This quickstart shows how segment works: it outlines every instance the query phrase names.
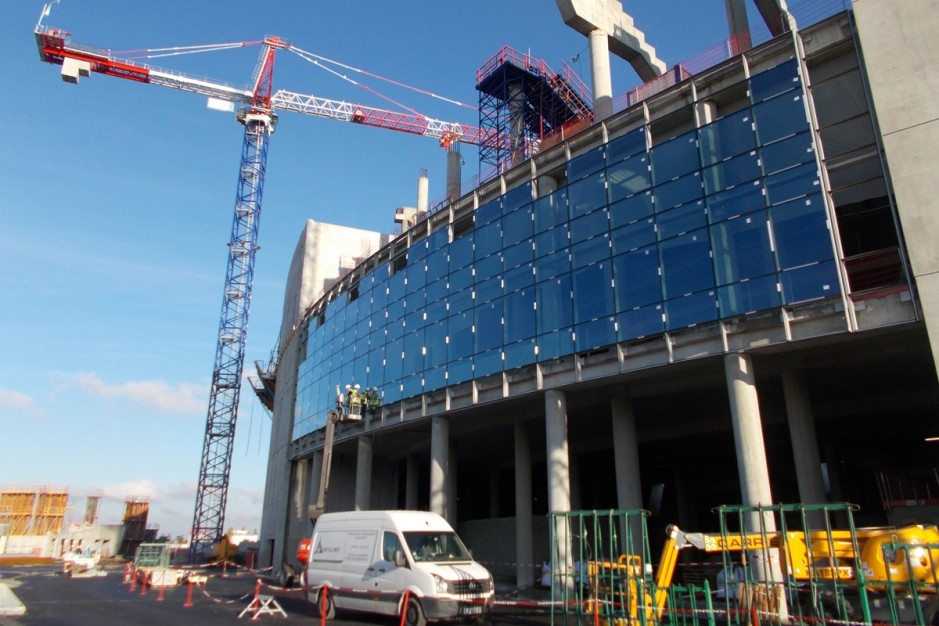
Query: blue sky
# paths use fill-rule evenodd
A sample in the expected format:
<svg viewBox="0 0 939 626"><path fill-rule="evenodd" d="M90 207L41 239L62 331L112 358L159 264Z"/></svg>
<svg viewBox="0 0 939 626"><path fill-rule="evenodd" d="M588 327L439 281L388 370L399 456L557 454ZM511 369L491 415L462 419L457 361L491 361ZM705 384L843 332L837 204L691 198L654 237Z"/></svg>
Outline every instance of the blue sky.
<svg viewBox="0 0 939 626"><path fill-rule="evenodd" d="M5 246L0 261L0 485L65 486L71 495L69 521L79 521L88 492L103 491L100 521L119 523L125 496L148 496L151 503L150 522L169 535L187 534L191 526L217 332L243 131L230 114L209 110L200 95L93 74L76 85L61 82L58 67L40 63L32 33L43 6L40 0L6 2L0 28L0 63L7 92L0 164L0 228ZM572 66L590 84L586 40L564 25L552 0L441 2L277 0L260 4L243 0L62 0L43 23L72 32L72 41L118 51L255 40L274 34L302 49L470 105L457 106L357 74L358 82L429 117L478 126L476 70L505 44L544 60L554 69L580 54ZM257 360L267 360L276 341L289 260L306 218L391 233L395 207L415 204L418 170L429 170L431 199L444 196L445 154L432 139L284 112L270 146L246 356L246 374ZM669 66L725 38L724 0L624 0L623 6ZM271 420L245 384L235 439L226 527L259 529ZM391 109L392 103L283 51L276 61L275 88ZM249 84L261 48L154 59L149 64L243 87ZM617 95L639 83L627 63L613 58L613 86ZM465 180L477 173L476 149L464 146Z"/></svg>

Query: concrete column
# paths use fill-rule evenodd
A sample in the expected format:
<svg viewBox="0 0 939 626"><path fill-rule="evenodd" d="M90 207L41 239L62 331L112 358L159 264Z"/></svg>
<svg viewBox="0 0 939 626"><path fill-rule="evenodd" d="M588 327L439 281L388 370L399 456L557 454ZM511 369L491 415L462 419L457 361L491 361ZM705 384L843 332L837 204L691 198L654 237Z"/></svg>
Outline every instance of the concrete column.
<svg viewBox="0 0 939 626"><path fill-rule="evenodd" d="M641 484L638 440L635 411L632 400L623 388L615 388L611 395L611 408L613 443L618 508L629 511L643 509L643 497ZM641 554L642 526L642 517L638 515L630 518L631 525L630 532L632 546L621 546L635 554Z"/></svg>
<svg viewBox="0 0 939 626"><path fill-rule="evenodd" d="M741 353L727 354L724 360L729 396L742 498L742 504L747 506L768 505L773 503L771 491L752 359L749 355ZM752 518L750 531L759 530L760 525L758 518Z"/></svg>
<svg viewBox="0 0 939 626"><path fill-rule="evenodd" d="M299 520L306 520L306 506L308 489L307 480L308 471L307 466L308 462L304 459L296 462L294 466L294 481L293 490L291 501L291 518Z"/></svg>
<svg viewBox="0 0 939 626"><path fill-rule="evenodd" d="M732 54L736 55L749 50L752 46L745 0L725 0L725 5L727 16L727 20Z"/></svg>
<svg viewBox="0 0 939 626"><path fill-rule="evenodd" d="M455 526L457 518L457 505L458 499L457 495L458 491L457 485L458 471L458 456L455 441L451 440L450 442L447 466L448 468L446 479L447 507L447 515L444 517Z"/></svg>
<svg viewBox="0 0 939 626"><path fill-rule="evenodd" d="M406 467L405 506L407 510L416 510L419 505L419 497L418 493L419 475L418 459L417 455L413 453L408 453L406 460Z"/></svg>
<svg viewBox="0 0 939 626"><path fill-rule="evenodd" d="M462 171L463 161L462 156L459 150L459 143L457 143L449 149L446 159L446 193L447 201L452 203L460 198L462 189Z"/></svg>
<svg viewBox="0 0 939 626"><path fill-rule="evenodd" d="M804 376L801 372L788 370L783 372L782 377L789 429L792 444L800 501L807 503L824 503L826 499L821 469L821 462L814 420L814 415ZM822 520L812 520L817 523Z"/></svg>
<svg viewBox="0 0 939 626"><path fill-rule="evenodd" d="M612 115L612 87L608 35L604 30L596 29L589 34L589 45L591 65L592 88L595 120L600 121Z"/></svg>
<svg viewBox="0 0 939 626"><path fill-rule="evenodd" d="M548 390L545 395L546 411L546 438L548 489L548 513L568 512L571 510L570 483L570 464L568 444L566 397L564 391ZM552 585L554 589L566 588L569 594L573 589L573 571L572 554L567 524L559 523L552 528L555 540L552 550Z"/></svg>
<svg viewBox="0 0 939 626"><path fill-rule="evenodd" d="M532 478L530 436L528 425L520 422L515 424L514 429L515 449L514 453L515 471L515 492L516 552L517 587L524 587L534 584L533 512L532 505Z"/></svg>
<svg viewBox="0 0 939 626"><path fill-rule="evenodd" d="M445 518L448 514L447 489L447 475L449 468L449 423L444 417L433 417L432 422L431 446L430 489L430 511L439 514Z"/></svg>
<svg viewBox="0 0 939 626"><path fill-rule="evenodd" d="M730 404L743 505L753 506L773 504L753 366L751 356L741 353L733 353L725 356L724 362L730 400ZM751 555L751 562L748 567L757 580L782 580L781 561L778 551L773 550L768 554L768 564L763 554L758 552ZM772 513L765 513L760 520L759 513L752 513L747 521L749 531L775 532L776 528L775 519ZM777 609L783 623L788 622L788 611L785 596Z"/></svg>
<svg viewBox="0 0 939 626"><path fill-rule="evenodd" d="M361 435L358 440L358 447L355 486L355 510L370 510L370 492L372 480L372 467L373 441L371 435Z"/></svg>

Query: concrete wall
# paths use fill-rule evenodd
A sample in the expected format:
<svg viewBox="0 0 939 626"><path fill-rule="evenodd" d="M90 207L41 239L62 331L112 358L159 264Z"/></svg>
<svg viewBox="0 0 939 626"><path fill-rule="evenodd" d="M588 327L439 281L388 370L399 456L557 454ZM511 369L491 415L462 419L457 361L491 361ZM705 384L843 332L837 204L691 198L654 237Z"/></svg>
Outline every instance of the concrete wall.
<svg viewBox="0 0 939 626"><path fill-rule="evenodd" d="M939 3L935 0L853 0L853 4L862 50L894 189L913 273L917 284L934 360L939 363L939 249L935 242L935 234L939 228L939 176L935 176L937 162L935 148L939 143L939 73L935 70L939 55Z"/></svg>
<svg viewBox="0 0 939 626"><path fill-rule="evenodd" d="M281 353L278 372L260 536L260 565L278 567L283 560L293 563L296 543L310 532L306 509L311 489L314 494L316 487L310 485L305 470L298 473L292 470L287 451L291 443L298 368L305 356L305 331L296 332L306 311L342 274L353 260L360 260L378 251L388 240L388 235L308 220L296 246L286 283L280 339Z"/></svg>

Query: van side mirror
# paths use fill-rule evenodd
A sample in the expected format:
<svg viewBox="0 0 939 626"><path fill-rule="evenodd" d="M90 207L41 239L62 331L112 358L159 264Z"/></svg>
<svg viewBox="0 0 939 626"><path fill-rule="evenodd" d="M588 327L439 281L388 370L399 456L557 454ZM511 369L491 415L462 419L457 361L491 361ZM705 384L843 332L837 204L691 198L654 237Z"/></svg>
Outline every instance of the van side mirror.
<svg viewBox="0 0 939 626"><path fill-rule="evenodd" d="M407 564L404 554L402 550L394 550L392 562L397 567L405 567Z"/></svg>

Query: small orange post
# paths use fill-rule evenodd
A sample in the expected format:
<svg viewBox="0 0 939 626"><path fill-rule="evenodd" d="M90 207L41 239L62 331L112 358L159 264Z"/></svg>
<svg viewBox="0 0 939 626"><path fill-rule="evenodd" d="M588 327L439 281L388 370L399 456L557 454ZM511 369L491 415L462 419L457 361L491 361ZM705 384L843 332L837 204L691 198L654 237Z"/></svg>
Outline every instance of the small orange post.
<svg viewBox="0 0 939 626"><path fill-rule="evenodd" d="M227 575L227 561L223 561L222 564L222 572L221 577L226 579Z"/></svg>
<svg viewBox="0 0 939 626"><path fill-rule="evenodd" d="M327 611L329 603L328 594L330 589L324 585L321 589L321 604L320 608L321 620L321 626L326 626L327 620Z"/></svg>
<svg viewBox="0 0 939 626"><path fill-rule="evenodd" d="M188 582L187 598L184 604L184 608L190 608L193 606L192 601L192 588L193 584L191 579L189 579Z"/></svg>
<svg viewBox="0 0 939 626"><path fill-rule="evenodd" d="M410 592L407 588L403 595L401 615L400 622L400 626L405 626L406 617L408 606Z"/></svg>
<svg viewBox="0 0 939 626"><path fill-rule="evenodd" d="M252 620L257 618L260 605L260 600L259 598L260 594L260 590L261 580L257 579L256 581L254 603L254 608Z"/></svg>
<svg viewBox="0 0 939 626"><path fill-rule="evenodd" d="M148 580L147 573L143 572L141 579L141 590L140 595L145 595L149 581Z"/></svg>
<svg viewBox="0 0 939 626"><path fill-rule="evenodd" d="M135 567L131 571L131 578L129 590L132 592L136 590L136 586L137 572Z"/></svg>
<svg viewBox="0 0 939 626"><path fill-rule="evenodd" d="M164 599L164 585L162 580L161 583L158 587L158 596L157 601L163 601Z"/></svg>

